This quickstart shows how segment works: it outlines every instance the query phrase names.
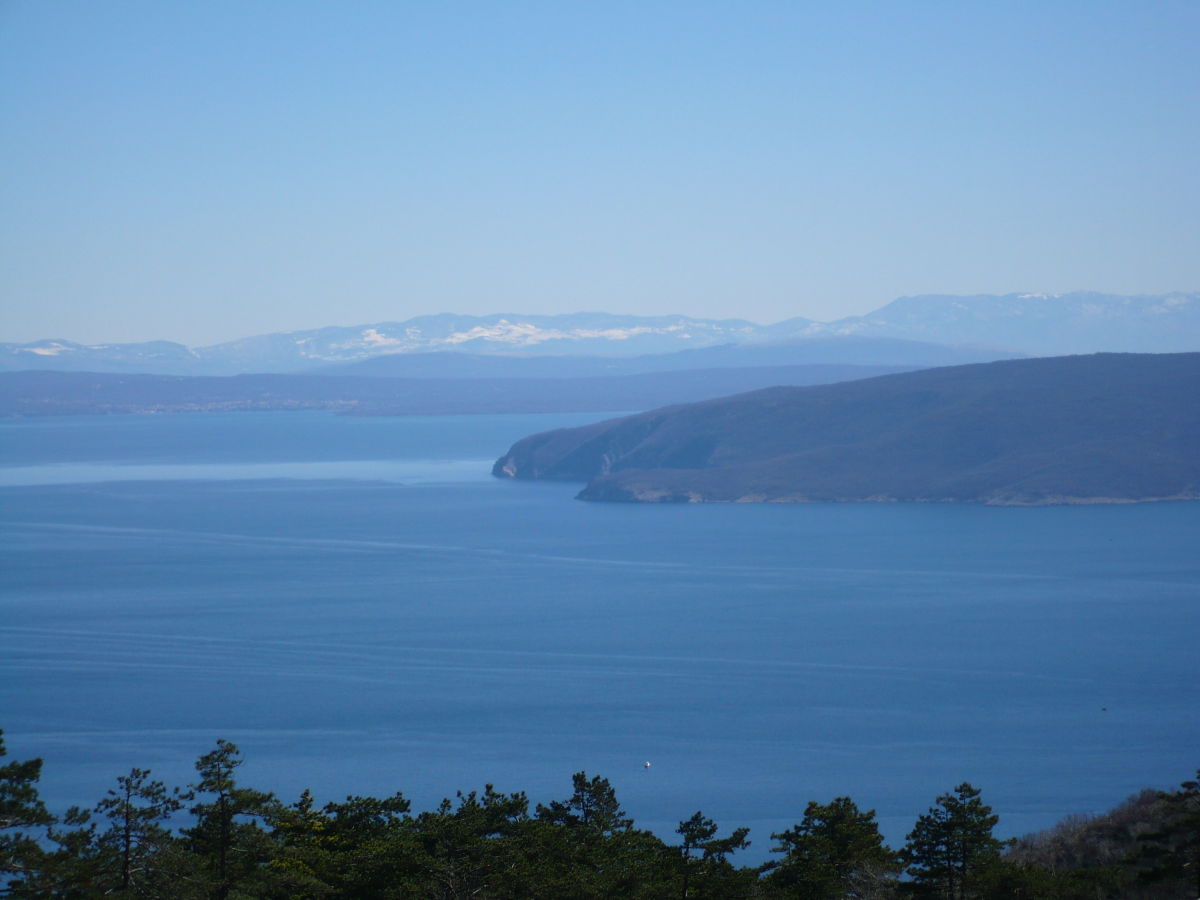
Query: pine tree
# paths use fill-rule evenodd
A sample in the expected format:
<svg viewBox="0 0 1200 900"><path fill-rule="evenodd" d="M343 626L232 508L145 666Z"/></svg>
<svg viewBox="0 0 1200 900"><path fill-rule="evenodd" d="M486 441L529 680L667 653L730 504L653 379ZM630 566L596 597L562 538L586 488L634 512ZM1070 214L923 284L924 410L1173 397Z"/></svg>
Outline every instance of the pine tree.
<svg viewBox="0 0 1200 900"><path fill-rule="evenodd" d="M620 807L614 789L607 779L597 776L589 779L584 771L573 774L573 796L565 802L555 801L546 806L538 805L537 812L538 818L597 836L606 837L618 832L628 830L632 825L632 821Z"/></svg>
<svg viewBox="0 0 1200 900"><path fill-rule="evenodd" d="M37 786L41 774L42 760L38 758L24 761L14 761L0 766L0 890L13 881L36 870L39 860L43 854L37 839L37 833L53 824L55 820L39 798ZM7 755L2 730L0 730L0 759Z"/></svg>
<svg viewBox="0 0 1200 900"><path fill-rule="evenodd" d="M900 869L898 855L885 845L876 823L874 809L863 813L849 797L838 797L828 804L808 803L802 823L784 832L771 834L779 843L773 851L785 854L782 860L768 865L768 881L774 886L787 890L789 894L817 900L830 900L847 897L883 896L889 894L894 886L893 879Z"/></svg>
<svg viewBox="0 0 1200 900"><path fill-rule="evenodd" d="M160 781L151 780L149 770L134 768L128 775L117 777L117 788L110 789L94 810L108 820L110 826L96 838L100 849L110 855L114 862L113 886L123 891L155 880L154 858L173 839L165 823L183 807L183 797L178 789L170 790Z"/></svg>
<svg viewBox="0 0 1200 900"><path fill-rule="evenodd" d="M584 771L573 775L573 793L570 799L536 806L536 820L523 832L534 841L540 853L553 862L542 873L546 888L538 892L538 896L571 896L575 898L590 898L662 896L655 886L656 875L669 865L669 855L661 841L649 833L633 828L633 821L620 806L614 789L608 780L598 776L589 778Z"/></svg>
<svg viewBox="0 0 1200 900"><path fill-rule="evenodd" d="M722 884L736 874L734 868L726 859L730 854L749 845L747 838L750 829L743 827L739 828L726 838L717 838L718 827L715 821L705 816L698 810L691 818L680 823L676 831L684 840L679 849L682 871L681 900L691 897L724 895ZM697 888L693 893L693 884Z"/></svg>
<svg viewBox="0 0 1200 900"><path fill-rule="evenodd" d="M992 831L1000 819L980 800L980 790L965 782L956 787L953 792L939 796L934 807L918 818L904 851L909 873L917 886L947 900L963 900L970 897L970 878L973 873L997 859L1005 843L993 837Z"/></svg>
<svg viewBox="0 0 1200 900"><path fill-rule="evenodd" d="M216 749L199 757L195 767L200 778L192 788L198 794L211 798L190 808L197 821L195 826L184 831L194 854L201 861L204 879L215 900L226 900L235 886L240 886L256 878L271 855L272 842L256 821L272 814L278 805L273 795L240 786L234 778L235 771L242 763L239 750L232 742L218 739Z"/></svg>

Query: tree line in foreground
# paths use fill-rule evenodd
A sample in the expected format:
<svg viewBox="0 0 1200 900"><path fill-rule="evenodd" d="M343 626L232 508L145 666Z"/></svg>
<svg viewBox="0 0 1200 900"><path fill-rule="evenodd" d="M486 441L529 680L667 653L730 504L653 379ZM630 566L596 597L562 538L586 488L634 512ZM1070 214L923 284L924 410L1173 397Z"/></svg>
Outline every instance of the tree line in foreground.
<svg viewBox="0 0 1200 900"><path fill-rule="evenodd" d="M872 810L861 810L848 796L806 806L801 822L772 836L772 861L760 866L738 866L733 860L749 843L746 827L726 833L700 811L678 825L674 844L634 826L606 778L575 773L569 798L531 807L525 793L461 792L432 810L416 813L400 793L384 798L354 796L319 806L307 790L292 804L238 782L241 755L234 744L222 740L196 761L196 778L186 789L170 788L136 767L91 808L76 807L56 818L38 797L42 760L7 761L0 731L0 896L19 898L338 898L681 898L863 898L981 898L1191 898L1200 895L1200 773L1173 792L1145 791L1103 816L1067 818L1054 829L1013 842L993 836L999 818L968 782L936 798L898 849L886 846Z"/></svg>

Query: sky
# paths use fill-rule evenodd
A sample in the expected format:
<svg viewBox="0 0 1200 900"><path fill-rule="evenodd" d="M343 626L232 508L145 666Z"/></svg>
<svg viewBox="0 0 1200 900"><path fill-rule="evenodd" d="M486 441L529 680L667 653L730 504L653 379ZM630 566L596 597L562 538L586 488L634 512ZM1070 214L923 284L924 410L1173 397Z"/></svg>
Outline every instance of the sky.
<svg viewBox="0 0 1200 900"><path fill-rule="evenodd" d="M770 322L801 315L824 321L868 312L903 294L1095 291L1132 294L1200 290L1200 3L1193 2L660 2L405 2L0 0L0 342L61 338L87 343L167 339L197 346L259 333L401 320L428 313L677 313Z"/></svg>

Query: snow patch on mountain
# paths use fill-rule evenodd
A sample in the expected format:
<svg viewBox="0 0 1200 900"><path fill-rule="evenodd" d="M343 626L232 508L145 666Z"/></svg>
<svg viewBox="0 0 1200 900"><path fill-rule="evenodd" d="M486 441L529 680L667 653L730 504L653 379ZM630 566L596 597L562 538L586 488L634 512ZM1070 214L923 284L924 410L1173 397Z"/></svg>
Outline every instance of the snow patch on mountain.
<svg viewBox="0 0 1200 900"><path fill-rule="evenodd" d="M22 344L0 344L0 369L54 368L79 371L208 374L297 371L324 363L353 362L389 354L455 351L477 354L627 356L669 353L726 344L771 343L844 338L886 338L1049 355L1105 351L1172 352L1200 350L1200 293L1126 296L1079 292L1069 294L933 295L901 297L872 313L823 323L799 317L765 326L739 319L706 319L683 316L630 316L591 312L548 316L505 313L487 316L431 315L401 321L263 335L196 349L165 341L84 346L57 338Z"/></svg>

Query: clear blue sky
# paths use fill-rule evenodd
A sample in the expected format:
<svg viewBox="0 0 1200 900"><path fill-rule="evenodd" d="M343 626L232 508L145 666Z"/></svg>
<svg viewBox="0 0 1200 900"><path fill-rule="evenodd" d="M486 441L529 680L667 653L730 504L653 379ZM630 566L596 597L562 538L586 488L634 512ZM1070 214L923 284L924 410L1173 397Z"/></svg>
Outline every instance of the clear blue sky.
<svg viewBox="0 0 1200 900"><path fill-rule="evenodd" d="M0 341L60 337L87 342L165 338L198 345L260 332L393 320L431 312L672 312L773 321L799 315L825 320L869 311L904 293L1098 290L1136 294L1200 288L1200 2L1183 2L595 2L380 2L0 0Z"/></svg>

